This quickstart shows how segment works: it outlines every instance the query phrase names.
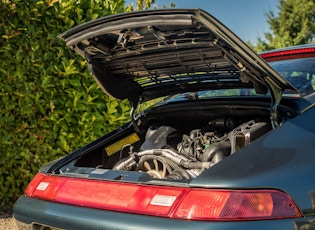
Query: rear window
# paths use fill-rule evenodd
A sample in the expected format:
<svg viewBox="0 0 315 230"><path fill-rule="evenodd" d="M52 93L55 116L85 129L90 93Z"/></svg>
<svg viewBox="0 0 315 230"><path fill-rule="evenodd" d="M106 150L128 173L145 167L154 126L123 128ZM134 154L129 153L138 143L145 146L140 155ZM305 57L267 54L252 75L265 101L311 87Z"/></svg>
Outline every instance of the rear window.
<svg viewBox="0 0 315 230"><path fill-rule="evenodd" d="M269 65L273 67L276 71L296 88L302 95L306 95L312 93L315 87L315 58L301 58L299 59L290 59L277 61L269 62Z"/></svg>
<svg viewBox="0 0 315 230"><path fill-rule="evenodd" d="M278 58L281 60L268 62L277 72L289 82L304 96L309 94L313 92L315 88L315 58L311 57L312 58L300 58L288 59ZM156 99L153 102L145 103L150 106L145 106L145 108L162 103L188 100L203 99L218 97L248 96L263 96L256 94L255 89L227 89L209 90L186 93L182 94L178 94L173 96ZM285 92L285 96L292 96L292 92ZM269 95L270 91L266 94Z"/></svg>
<svg viewBox="0 0 315 230"><path fill-rule="evenodd" d="M153 105L155 106L161 103L170 102L201 99L207 99L211 98L220 97L250 96L263 96L258 94L257 94L254 89L249 89L245 88L243 89L228 89L212 90L208 90L193 92L189 92L181 94L177 94L172 96L165 97L155 104ZM269 95L269 91L268 94L266 95Z"/></svg>

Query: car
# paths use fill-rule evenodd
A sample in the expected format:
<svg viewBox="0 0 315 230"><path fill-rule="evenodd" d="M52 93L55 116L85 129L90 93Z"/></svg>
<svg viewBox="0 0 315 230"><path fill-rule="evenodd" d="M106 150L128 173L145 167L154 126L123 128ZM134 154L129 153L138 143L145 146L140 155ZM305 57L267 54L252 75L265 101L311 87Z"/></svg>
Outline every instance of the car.
<svg viewBox="0 0 315 230"><path fill-rule="evenodd" d="M313 178L315 174L315 96L313 92L315 72L315 45L296 46L257 54L232 32L211 15L200 9L161 9L112 15L79 25L59 35L69 47L86 59L90 72L106 94L119 100L129 99L131 108L130 122L69 154L42 167L14 205L13 215L20 229L209 229L213 230L230 229L292 229L296 230L313 229L315 225L315 183Z"/></svg>

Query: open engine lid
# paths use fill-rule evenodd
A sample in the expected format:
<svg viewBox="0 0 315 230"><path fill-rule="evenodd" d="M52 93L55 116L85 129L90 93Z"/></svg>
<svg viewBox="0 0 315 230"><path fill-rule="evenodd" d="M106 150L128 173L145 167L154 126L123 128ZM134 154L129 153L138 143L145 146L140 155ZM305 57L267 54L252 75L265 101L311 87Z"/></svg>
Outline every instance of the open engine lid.
<svg viewBox="0 0 315 230"><path fill-rule="evenodd" d="M254 88L258 94L265 94L270 90L275 101L279 101L284 90L296 90L233 33L212 16L200 9L169 9L167 10L158 10L135 12L114 15L91 21L73 28L59 35L69 46L86 59L90 70L96 80L106 93L118 99L141 100L143 101L172 94L204 90L238 88Z"/></svg>

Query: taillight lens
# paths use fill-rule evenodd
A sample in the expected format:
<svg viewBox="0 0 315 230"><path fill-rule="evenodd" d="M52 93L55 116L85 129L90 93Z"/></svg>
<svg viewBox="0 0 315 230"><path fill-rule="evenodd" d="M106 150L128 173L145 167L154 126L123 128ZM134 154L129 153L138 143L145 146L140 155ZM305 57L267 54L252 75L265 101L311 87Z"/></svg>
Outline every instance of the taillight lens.
<svg viewBox="0 0 315 230"><path fill-rule="evenodd" d="M300 58L315 57L315 48L309 48L300 48L289 50L280 50L273 52L264 53L260 54L260 56L269 62L272 61L276 61L283 60Z"/></svg>
<svg viewBox="0 0 315 230"><path fill-rule="evenodd" d="M65 177L41 174L39 173L34 178L25 191L25 195L35 198L79 206L108 210L142 214L181 219L200 220L223 221L230 221L253 220L287 218L293 218L302 216L296 205L288 195L278 190L271 190L267 189L259 190L203 189L163 186L143 185L128 183Z"/></svg>

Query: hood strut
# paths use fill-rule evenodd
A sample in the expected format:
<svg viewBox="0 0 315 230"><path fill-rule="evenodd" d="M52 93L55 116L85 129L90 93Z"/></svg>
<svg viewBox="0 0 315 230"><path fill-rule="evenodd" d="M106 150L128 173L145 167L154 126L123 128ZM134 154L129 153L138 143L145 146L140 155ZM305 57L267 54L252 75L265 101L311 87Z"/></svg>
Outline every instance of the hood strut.
<svg viewBox="0 0 315 230"><path fill-rule="evenodd" d="M131 107L130 114L130 119L133 126L136 132L139 134L143 133L143 131L139 129L139 128L136 122L135 115L135 111L139 104L139 100L129 100L130 106Z"/></svg>
<svg viewBox="0 0 315 230"><path fill-rule="evenodd" d="M261 74L258 72L251 73L254 71L247 69L247 68L242 62L237 54L231 55L230 51L229 51L224 47L217 44L217 45L221 47L222 51L226 54L224 56L226 60L227 60L233 65L240 70L241 76L240 74L240 79L244 82L252 82L254 86L256 93L263 94L267 94L267 88L269 88L271 95L270 118L272 126L273 129L280 125L280 121L278 119L277 109L282 97L283 90L269 77L264 77L265 81L269 84L264 85L260 79L255 76Z"/></svg>
<svg viewBox="0 0 315 230"><path fill-rule="evenodd" d="M276 102L272 96L272 100L270 112L270 116L271 124L273 129L277 127L278 125L279 127L279 124L277 112L277 108L279 104L279 103Z"/></svg>
<svg viewBox="0 0 315 230"><path fill-rule="evenodd" d="M272 127L273 129L280 125L280 121L278 119L277 109L282 97L283 90L276 85L269 77L266 77L265 80L270 84L268 84L271 89L270 91L271 93L271 103L270 112L270 116Z"/></svg>

